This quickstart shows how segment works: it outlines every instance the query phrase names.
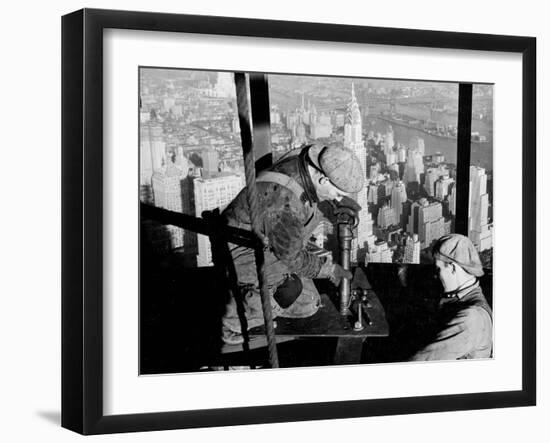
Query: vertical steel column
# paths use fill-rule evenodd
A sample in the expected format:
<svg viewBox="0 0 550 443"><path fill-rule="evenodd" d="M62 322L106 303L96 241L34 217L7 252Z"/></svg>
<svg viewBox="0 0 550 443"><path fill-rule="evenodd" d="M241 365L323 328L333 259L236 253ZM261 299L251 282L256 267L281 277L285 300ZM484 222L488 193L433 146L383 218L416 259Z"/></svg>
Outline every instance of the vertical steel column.
<svg viewBox="0 0 550 443"><path fill-rule="evenodd" d="M350 271L351 244L353 236L350 221L338 221L338 237L340 252L340 265L346 270ZM351 281L346 278L342 278L340 285L340 314L344 316L350 314L349 305L350 305L351 289Z"/></svg>
<svg viewBox="0 0 550 443"><path fill-rule="evenodd" d="M456 211L455 220L455 232L463 235L468 236L469 198L469 176L471 152L471 133L472 111L472 93L473 87L471 83L459 83L459 89L458 124L457 147Z"/></svg>
<svg viewBox="0 0 550 443"><path fill-rule="evenodd" d="M252 126L254 145L254 153L256 160L256 174L263 170L268 168L273 163L271 144L270 109L269 98L269 88L266 74L258 73L249 73Z"/></svg>

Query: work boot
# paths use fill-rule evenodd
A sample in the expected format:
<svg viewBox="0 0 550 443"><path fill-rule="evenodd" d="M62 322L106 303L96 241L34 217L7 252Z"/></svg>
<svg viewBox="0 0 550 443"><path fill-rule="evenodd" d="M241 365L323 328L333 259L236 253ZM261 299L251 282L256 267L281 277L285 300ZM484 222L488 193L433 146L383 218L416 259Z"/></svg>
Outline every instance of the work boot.
<svg viewBox="0 0 550 443"><path fill-rule="evenodd" d="M228 345L239 345L244 343L244 339L242 334L232 331L224 326L222 326L222 341Z"/></svg>

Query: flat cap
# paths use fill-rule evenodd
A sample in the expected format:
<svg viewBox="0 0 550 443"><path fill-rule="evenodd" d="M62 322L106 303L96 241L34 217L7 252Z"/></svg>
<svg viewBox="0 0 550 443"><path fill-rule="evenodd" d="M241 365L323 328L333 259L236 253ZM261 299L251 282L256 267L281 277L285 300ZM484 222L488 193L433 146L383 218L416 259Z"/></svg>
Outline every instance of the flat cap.
<svg viewBox="0 0 550 443"><path fill-rule="evenodd" d="M468 237L458 234L448 234L437 240L432 249L434 259L439 259L448 263L456 263L467 272L477 277L484 275L480 258L478 253L470 239Z"/></svg>
<svg viewBox="0 0 550 443"><path fill-rule="evenodd" d="M309 158L316 168L323 172L333 185L345 192L350 193L354 193L360 191L364 186L365 175L358 158L351 150L342 147L332 146L325 147L314 145L309 148Z"/></svg>

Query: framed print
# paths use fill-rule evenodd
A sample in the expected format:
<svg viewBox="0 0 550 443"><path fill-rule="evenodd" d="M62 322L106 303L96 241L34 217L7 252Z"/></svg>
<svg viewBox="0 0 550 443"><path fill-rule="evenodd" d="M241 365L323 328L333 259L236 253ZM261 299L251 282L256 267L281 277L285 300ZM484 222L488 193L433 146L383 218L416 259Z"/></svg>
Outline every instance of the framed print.
<svg viewBox="0 0 550 443"><path fill-rule="evenodd" d="M62 17L63 284L62 317L62 426L83 434L92 434L535 405L535 283L535 173L535 38L216 17L84 9Z"/></svg>

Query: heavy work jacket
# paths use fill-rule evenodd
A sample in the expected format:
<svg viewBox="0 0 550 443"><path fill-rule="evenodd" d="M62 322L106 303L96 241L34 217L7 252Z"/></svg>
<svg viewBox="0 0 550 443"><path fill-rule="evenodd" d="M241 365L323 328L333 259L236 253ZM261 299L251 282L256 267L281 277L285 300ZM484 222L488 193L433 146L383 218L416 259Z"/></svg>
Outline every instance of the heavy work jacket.
<svg viewBox="0 0 550 443"><path fill-rule="evenodd" d="M442 305L442 328L436 337L434 341L418 352L410 359L411 361L434 360L444 360L486 358L491 357L493 332L492 327L492 312L478 284L476 284L468 293L459 299L452 299Z"/></svg>
<svg viewBox="0 0 550 443"><path fill-rule="evenodd" d="M316 198L309 175L300 173L300 156L292 155L274 164L269 170L291 177L301 188L309 190L301 195L285 186L268 181L258 181L257 186L259 201L259 212L261 217L262 229L264 235L268 240L270 254L274 260L278 260L284 264L287 272L296 274L302 277L310 278L318 276L326 259L311 253L305 248L313 230L318 224L322 217L317 208ZM222 213L229 226L250 230L251 226L249 211L246 195L244 188ZM245 248L234 246L231 251L234 259L238 275L241 267L248 266L251 252ZM269 265L270 257L265 258Z"/></svg>

